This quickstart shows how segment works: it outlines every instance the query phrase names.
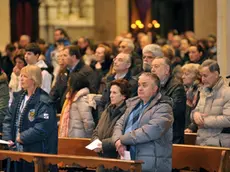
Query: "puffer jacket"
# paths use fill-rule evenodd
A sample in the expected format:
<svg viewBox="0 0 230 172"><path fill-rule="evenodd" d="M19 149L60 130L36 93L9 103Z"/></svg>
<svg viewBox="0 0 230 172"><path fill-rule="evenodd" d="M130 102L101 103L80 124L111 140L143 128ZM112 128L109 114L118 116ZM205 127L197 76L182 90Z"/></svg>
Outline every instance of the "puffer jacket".
<svg viewBox="0 0 230 172"><path fill-rule="evenodd" d="M198 145L217 146L226 147L230 147L230 87L227 86L224 81L222 77L221 76L219 80L216 84L212 89L212 90L205 89L201 90L200 97L200 99L196 108L192 111L191 116L191 120L195 121L194 120L193 116L194 112L198 112L208 115L203 117L204 121L204 126L199 128L197 132L197 138L196 142Z"/></svg>
<svg viewBox="0 0 230 172"><path fill-rule="evenodd" d="M23 152L33 152L53 154L57 154L57 143L58 139L57 132L57 127L56 112L53 103L46 92L40 88L37 88L34 94L30 98L27 102L25 107L21 115L19 123L19 128L20 138L23 143ZM23 101L27 91L20 90L22 91L14 93L14 99L9 110L6 114L5 118L3 122L3 140L11 140L15 143L16 137L16 122L18 117L20 113L20 107Z"/></svg>
<svg viewBox="0 0 230 172"><path fill-rule="evenodd" d="M169 97L161 97L161 93L158 93L154 98L149 105L144 111L142 115L139 120L139 125L137 129L123 135L126 123L127 123L128 117L137 104L141 101L139 97L135 97L127 100L126 104L127 108L124 114L117 122L114 128L113 138L114 144L119 138L122 144L127 146L131 145L136 147L136 160L143 160L142 169L143 172L171 172L172 168L172 140L173 136L172 129L173 118L172 103Z"/></svg>
<svg viewBox="0 0 230 172"><path fill-rule="evenodd" d="M7 112L9 99L9 94L8 83L7 76L6 74L2 72L0 75L0 132L2 132L2 123Z"/></svg>
<svg viewBox="0 0 230 172"><path fill-rule="evenodd" d="M87 99L88 101L87 95L89 94L89 90L88 88L84 88L80 90L79 90L75 96L73 100L70 110L69 130L68 135L70 137L89 138L91 138L95 125L91 111L91 107L89 105Z"/></svg>

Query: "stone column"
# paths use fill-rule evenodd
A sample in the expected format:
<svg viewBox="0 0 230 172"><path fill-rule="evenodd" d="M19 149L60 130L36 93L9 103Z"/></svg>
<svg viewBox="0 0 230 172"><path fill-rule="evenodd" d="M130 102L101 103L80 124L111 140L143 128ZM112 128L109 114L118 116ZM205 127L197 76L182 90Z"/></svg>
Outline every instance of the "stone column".
<svg viewBox="0 0 230 172"><path fill-rule="evenodd" d="M206 38L209 34L213 34L216 35L217 33L217 1L222 1L220 0L194 0L194 31L197 36L197 38Z"/></svg>
<svg viewBox="0 0 230 172"><path fill-rule="evenodd" d="M0 3L0 19L1 23L0 32L0 51L4 51L6 44L10 43L11 39L10 38L10 3L9 5L10 1L8 0L1 0Z"/></svg>
<svg viewBox="0 0 230 172"><path fill-rule="evenodd" d="M128 17L128 0L96 0L95 3L95 40L98 41L106 41L110 42L114 40L115 36L121 33L122 32L127 32L128 30L128 22L129 24Z"/></svg>
<svg viewBox="0 0 230 172"><path fill-rule="evenodd" d="M224 77L230 75L230 9L230 0L217 0L217 59L220 66L221 74Z"/></svg>

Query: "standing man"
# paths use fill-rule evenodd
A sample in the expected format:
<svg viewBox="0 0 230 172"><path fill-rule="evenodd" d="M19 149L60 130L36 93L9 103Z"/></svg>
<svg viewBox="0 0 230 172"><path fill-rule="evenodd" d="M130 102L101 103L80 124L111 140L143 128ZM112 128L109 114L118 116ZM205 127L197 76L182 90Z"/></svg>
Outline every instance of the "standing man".
<svg viewBox="0 0 230 172"><path fill-rule="evenodd" d="M155 171L170 172L172 167L172 127L173 119L171 103L170 99L166 97L162 97L160 90L160 81L158 77L154 74L150 73L144 73L139 77L138 86L138 96L133 98L128 99L126 103L127 108L124 114L117 122L114 128L114 132L112 138L115 144L117 150L120 155L124 157L124 150L129 150L131 155L132 160L143 160L142 171L145 172L151 172Z"/></svg>
<svg viewBox="0 0 230 172"><path fill-rule="evenodd" d="M198 133L196 144L204 146L230 147L230 88L225 84L224 80L220 75L220 70L219 66L217 62L213 60L207 60L202 63L200 73L201 73L202 81L204 89L201 90L200 97L198 104L194 110L191 114L191 119L198 125L198 129L197 133Z"/></svg>
<svg viewBox="0 0 230 172"><path fill-rule="evenodd" d="M183 84L176 78L172 76L171 69L171 63L169 59L165 57L156 57L152 62L152 73L156 74L159 78L160 80L161 90L161 94L169 97L172 98L173 102L173 113L174 117L173 130L173 143L178 144L183 144L184 142L184 135L185 123L186 103L186 95Z"/></svg>

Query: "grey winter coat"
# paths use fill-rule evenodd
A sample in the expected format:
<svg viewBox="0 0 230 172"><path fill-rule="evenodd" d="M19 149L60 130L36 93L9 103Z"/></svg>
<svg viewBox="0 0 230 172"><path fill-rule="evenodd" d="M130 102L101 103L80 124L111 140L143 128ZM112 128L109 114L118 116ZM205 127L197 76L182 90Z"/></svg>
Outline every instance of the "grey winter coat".
<svg viewBox="0 0 230 172"><path fill-rule="evenodd" d="M127 109L123 116L118 120L114 128L113 141L115 142L120 138L122 145L132 145L136 146L136 160L144 160L142 167L143 172L170 172L172 169L172 141L173 135L172 131L173 115L171 101L168 97L162 97L160 92L158 93L145 110L143 114L139 120L139 128L123 135L125 126L129 115L137 104L141 101L139 97L135 97L127 100L126 105L127 105Z"/></svg>
<svg viewBox="0 0 230 172"><path fill-rule="evenodd" d="M91 138L95 125L91 111L91 107L89 107L87 100L87 95L89 94L89 90L88 88L84 88L80 90L79 90L75 96L72 104L70 110L69 130L68 135L70 137L89 138Z"/></svg>
<svg viewBox="0 0 230 172"><path fill-rule="evenodd" d="M197 132L197 140L196 140L198 145L217 146L226 147L230 147L230 87L227 86L224 82L223 78L221 76L219 80L216 84L212 89L211 92L206 89L207 90L201 90L200 97L200 99L196 108L192 111L191 116L191 120L195 121L194 120L193 116L194 112L198 112L208 115L203 117L204 121L204 126L199 128Z"/></svg>

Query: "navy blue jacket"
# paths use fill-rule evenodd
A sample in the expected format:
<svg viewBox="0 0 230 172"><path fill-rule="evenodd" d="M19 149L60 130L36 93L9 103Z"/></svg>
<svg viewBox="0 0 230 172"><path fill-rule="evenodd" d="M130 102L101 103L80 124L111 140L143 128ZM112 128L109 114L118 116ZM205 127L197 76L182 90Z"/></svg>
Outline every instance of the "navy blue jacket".
<svg viewBox="0 0 230 172"><path fill-rule="evenodd" d="M20 138L23 143L23 152L34 152L43 153L56 154L57 152L58 135L56 115L56 111L52 102L47 93L40 88L37 88L34 94L30 98L27 103L23 111L19 126ZM15 124L17 116L20 112L20 106L26 94L26 91L21 91L17 93L16 92L14 100L12 103L8 113L7 113L3 123L3 140L11 140L15 143L16 137L16 129Z"/></svg>

